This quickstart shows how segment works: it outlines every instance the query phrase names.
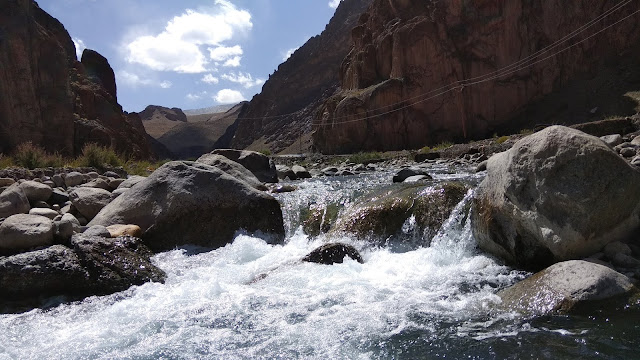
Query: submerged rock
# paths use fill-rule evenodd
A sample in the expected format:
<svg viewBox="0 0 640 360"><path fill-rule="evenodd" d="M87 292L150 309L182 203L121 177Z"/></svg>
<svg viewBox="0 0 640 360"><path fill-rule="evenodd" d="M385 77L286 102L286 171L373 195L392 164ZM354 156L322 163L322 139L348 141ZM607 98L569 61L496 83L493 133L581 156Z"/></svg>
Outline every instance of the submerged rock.
<svg viewBox="0 0 640 360"><path fill-rule="evenodd" d="M168 250L180 245L190 244L216 248L230 243L238 231L242 230L259 235L263 235L269 240L280 243L284 238L284 228L281 208L276 199L266 193L256 190L247 183L235 178L215 167L195 162L174 161L163 165L147 178L126 192L126 196L119 196L102 210L89 224L106 226L118 224L134 224L140 226L144 234L145 243L154 250Z"/></svg>
<svg viewBox="0 0 640 360"><path fill-rule="evenodd" d="M431 239L450 215L452 211L463 199L467 192L467 187L460 183L450 182L431 187L416 185L405 185L399 189L388 190L368 195L361 199L352 207L343 212L332 231L352 233L361 238L372 238L376 240L385 240L396 235L401 235L418 238L422 245L428 245ZM408 222L412 222L411 229L403 229ZM403 230L413 234L404 234Z"/></svg>
<svg viewBox="0 0 640 360"><path fill-rule="evenodd" d="M488 174L476 191L473 216L473 232L478 241L480 248L520 267L538 270L559 261L586 257L597 252L610 242L625 238L640 225L640 174L599 139L576 130L559 126L552 126L519 141L508 151L493 156L488 163Z"/></svg>
<svg viewBox="0 0 640 360"><path fill-rule="evenodd" d="M591 262L576 260L558 263L498 293L502 301L501 306L509 310L521 312L527 315L539 316L554 313L566 313L570 311L576 306L589 301L608 299L637 290L629 278L605 266Z"/></svg>
<svg viewBox="0 0 640 360"><path fill-rule="evenodd" d="M314 250L303 258L302 260L306 262L310 262L328 265L332 265L338 263L343 263L345 257L348 257L360 263L365 263L357 250L353 246L339 243L330 243L322 246Z"/></svg>

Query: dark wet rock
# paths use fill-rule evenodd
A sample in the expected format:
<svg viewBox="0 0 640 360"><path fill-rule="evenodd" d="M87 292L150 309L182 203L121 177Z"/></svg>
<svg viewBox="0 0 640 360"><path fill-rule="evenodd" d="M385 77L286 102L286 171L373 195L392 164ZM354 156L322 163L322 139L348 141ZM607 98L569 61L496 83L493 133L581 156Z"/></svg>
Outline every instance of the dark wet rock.
<svg viewBox="0 0 640 360"><path fill-rule="evenodd" d="M518 141L511 150L495 155L489 160L487 176L477 189L474 204L472 227L480 248L522 268L538 270L557 262L571 259L587 257L603 248L607 243L623 239L640 226L640 174L599 139L576 130L559 126L553 126Z"/></svg>
<svg viewBox="0 0 640 360"><path fill-rule="evenodd" d="M428 245L442 225L449 217L453 209L462 201L468 190L466 186L459 183L451 182L431 187L422 186L417 184L411 185L405 185L401 188L370 194L358 200L355 205L342 212L332 232L343 232L355 234L359 238L374 239L374 241L383 241L395 236L408 237L417 237L422 245ZM410 230L411 234L403 234L403 227L413 217L415 222Z"/></svg>
<svg viewBox="0 0 640 360"><path fill-rule="evenodd" d="M403 182L408 178L413 176L422 175L431 178L431 177L426 170L418 167L408 167L402 169L393 176L393 182L396 183Z"/></svg>
<svg viewBox="0 0 640 360"><path fill-rule="evenodd" d="M0 195L0 218L5 218L17 214L24 214L28 213L30 209L30 205L28 200L24 192L20 186L17 183L10 186L3 191Z"/></svg>
<svg viewBox="0 0 640 360"><path fill-rule="evenodd" d="M147 282L163 282L165 278L165 273L151 262L152 252L143 244L141 239L132 237L121 237L112 239L82 234L73 235L71 242L83 266L87 269L90 276L90 288L94 294L108 294L128 289L133 285L141 285Z"/></svg>
<svg viewBox="0 0 640 360"><path fill-rule="evenodd" d="M501 307L528 315L539 316L555 313L568 313L576 306L592 301L608 299L637 291L632 282L628 277L605 266L591 262L579 260L572 260L555 264L508 288L497 293L502 300Z"/></svg>
<svg viewBox="0 0 640 360"><path fill-rule="evenodd" d="M340 210L340 205L331 203L326 205L318 204L314 204L309 207L309 209L301 211L300 218L303 230L306 234L312 237L316 237L322 233L328 233L336 221Z"/></svg>
<svg viewBox="0 0 640 360"><path fill-rule="evenodd" d="M53 204L63 204L69 201L69 197L68 193L58 189L53 189L52 193L48 200L47 199L48 203Z"/></svg>
<svg viewBox="0 0 640 360"><path fill-rule="evenodd" d="M297 190L297 187L290 185L279 185L272 189L272 193L283 193L292 192Z"/></svg>
<svg viewBox="0 0 640 360"><path fill-rule="evenodd" d="M436 152L429 152L425 153L422 152L418 153L414 156L414 161L418 163L419 163L430 160L435 160L440 158L441 157L440 153Z"/></svg>
<svg viewBox="0 0 640 360"><path fill-rule="evenodd" d="M360 263L365 263L357 250L353 246L339 243L333 243L324 245L312 251L302 259L303 261L328 265L332 265L338 263L343 263L345 257L348 257Z"/></svg>
<svg viewBox="0 0 640 360"><path fill-rule="evenodd" d="M136 224L143 230L145 243L154 250L166 250L182 245L190 244L216 248L226 245L233 240L235 234L241 230L258 235L262 234L266 239L276 242L284 241L284 228L282 214L279 203L271 196L255 189L245 182L235 178L215 167L195 162L174 161L163 165L147 178L127 191L125 196L119 196L108 205L91 221L89 225Z"/></svg>
<svg viewBox="0 0 640 360"><path fill-rule="evenodd" d="M253 173L261 182L270 183L278 183L278 174L274 163L269 157L261 153L253 151L245 150L221 149L216 149L210 153L220 155L221 155L240 164Z"/></svg>
<svg viewBox="0 0 640 360"><path fill-rule="evenodd" d="M277 165L276 168L278 177L283 180L288 178L290 180L297 180L297 177L294 171L289 167L285 165Z"/></svg>
<svg viewBox="0 0 640 360"><path fill-rule="evenodd" d="M14 253L30 249L35 247L52 245L54 240L54 225L52 220L46 217L34 215L22 214L17 214L9 217L0 224L0 253Z"/></svg>

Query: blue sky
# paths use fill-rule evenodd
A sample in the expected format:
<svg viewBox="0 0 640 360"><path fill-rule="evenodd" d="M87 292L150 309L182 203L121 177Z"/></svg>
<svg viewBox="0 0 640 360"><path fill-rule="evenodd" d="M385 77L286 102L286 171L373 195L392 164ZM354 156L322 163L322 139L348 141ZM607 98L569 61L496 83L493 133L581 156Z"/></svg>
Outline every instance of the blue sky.
<svg viewBox="0 0 640 360"><path fill-rule="evenodd" d="M332 16L340 0L71 0L38 0L39 6L62 22L80 50L86 47L96 50L108 59L116 74L119 102L126 111L140 111L150 104L189 109L248 100L261 90L262 85L291 52L322 31Z"/></svg>

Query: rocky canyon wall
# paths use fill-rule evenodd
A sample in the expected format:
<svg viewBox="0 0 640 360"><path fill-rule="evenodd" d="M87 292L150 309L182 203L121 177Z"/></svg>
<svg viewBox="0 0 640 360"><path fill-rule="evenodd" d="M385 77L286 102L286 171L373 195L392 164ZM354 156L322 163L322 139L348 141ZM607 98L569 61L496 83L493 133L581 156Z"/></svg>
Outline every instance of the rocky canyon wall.
<svg viewBox="0 0 640 360"><path fill-rule="evenodd" d="M117 102L115 76L106 59L95 51L85 50L81 61L77 61L74 44L63 25L44 11L33 0L3 0L0 4L0 152L9 153L18 145L28 141L41 146L50 152L56 152L66 155L77 155L85 143L92 142L115 148L120 153L139 158L147 158L153 155L140 119L128 116Z"/></svg>
<svg viewBox="0 0 640 360"><path fill-rule="evenodd" d="M604 0L583 0L579 1L551 0L530 1L522 0L374 0L372 6L360 18L352 33L352 50L344 60L340 70L342 90L323 103L313 122L313 141L317 149L325 153L341 153L366 150L394 150L420 147L445 141L462 141L489 136L522 112L525 107L578 77L593 76L610 64L624 57L638 57L639 23L638 15L622 20L639 9L636 1ZM608 12L609 16L593 23L568 41L534 58L532 66L508 67L546 48ZM463 87L449 85L469 79L484 80L469 82Z"/></svg>

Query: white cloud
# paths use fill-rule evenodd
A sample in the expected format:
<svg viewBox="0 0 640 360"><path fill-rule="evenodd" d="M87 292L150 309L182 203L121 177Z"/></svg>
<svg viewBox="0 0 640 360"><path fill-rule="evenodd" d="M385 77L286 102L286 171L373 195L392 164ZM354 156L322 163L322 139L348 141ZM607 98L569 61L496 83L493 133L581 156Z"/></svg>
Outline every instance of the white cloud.
<svg viewBox="0 0 640 360"><path fill-rule="evenodd" d="M72 40L75 46L77 58L80 59L81 59L83 51L87 48L83 40L76 38L72 38Z"/></svg>
<svg viewBox="0 0 640 360"><path fill-rule="evenodd" d="M215 48L209 48L210 59L214 61L224 61L230 58L238 56L243 55L243 51L240 45L235 46L231 47L220 46Z"/></svg>
<svg viewBox="0 0 640 360"><path fill-rule="evenodd" d="M281 60L285 61L290 58L297 49L299 49L299 47L294 48L290 49L283 55L283 59Z"/></svg>
<svg viewBox="0 0 640 360"><path fill-rule="evenodd" d="M264 84L265 80L261 79L256 79L254 80L250 74L240 72L236 74L232 72L222 75L221 78L228 81L240 84L248 89L252 87L257 86Z"/></svg>
<svg viewBox="0 0 640 360"><path fill-rule="evenodd" d="M219 79L211 74L207 74L200 80L203 82L209 84L217 84L219 83Z"/></svg>
<svg viewBox="0 0 640 360"><path fill-rule="evenodd" d="M116 73L117 83L120 84L124 84L134 88L139 86L158 87L165 89L171 88L173 84L169 81L157 81L150 79L146 78L142 78L138 75L127 71L120 71Z"/></svg>
<svg viewBox="0 0 640 360"><path fill-rule="evenodd" d="M226 60L226 62L221 66L228 67L239 67L240 65L241 57L237 56Z"/></svg>
<svg viewBox="0 0 640 360"><path fill-rule="evenodd" d="M337 8L342 0L330 0L329 5L328 3L329 7L333 8Z"/></svg>
<svg viewBox="0 0 640 360"><path fill-rule="evenodd" d="M216 8L208 12L200 12L188 9L181 15L175 17L168 22L164 30L156 35L139 36L126 45L127 61L131 63L138 63L159 71L173 71L185 73L199 73L207 71L209 61L203 52L203 47L209 49L211 55L221 57L220 61L226 60L233 56L238 57L243 50L238 46L226 46L224 43L233 39L237 34L249 31L252 27L251 14L245 10L240 10L227 0L215 0ZM239 64L239 59L235 62Z"/></svg>
<svg viewBox="0 0 640 360"><path fill-rule="evenodd" d="M231 104L240 102L246 100L241 92L235 90L227 89L222 89L212 98L217 102L221 104Z"/></svg>

